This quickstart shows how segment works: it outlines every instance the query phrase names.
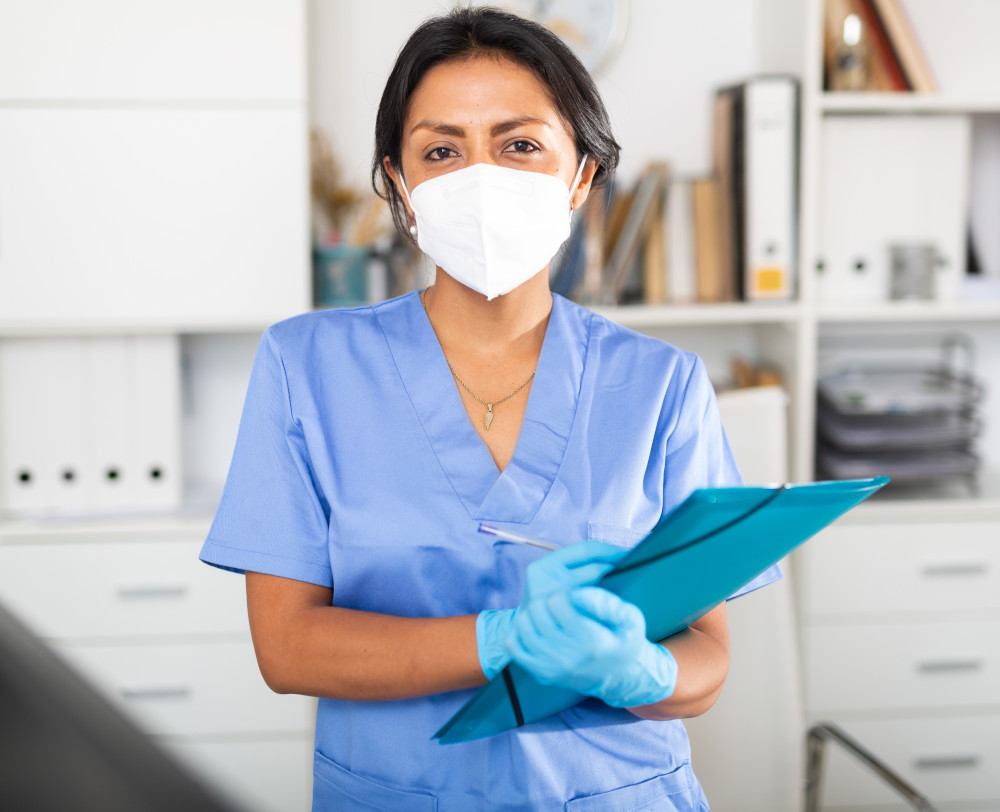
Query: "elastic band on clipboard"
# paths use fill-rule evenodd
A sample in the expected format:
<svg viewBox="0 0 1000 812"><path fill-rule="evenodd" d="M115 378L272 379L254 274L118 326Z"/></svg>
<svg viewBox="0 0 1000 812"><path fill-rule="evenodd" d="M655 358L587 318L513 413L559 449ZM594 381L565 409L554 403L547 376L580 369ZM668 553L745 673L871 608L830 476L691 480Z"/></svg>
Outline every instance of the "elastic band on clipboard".
<svg viewBox="0 0 1000 812"><path fill-rule="evenodd" d="M514 714L517 727L524 726L525 722L517 693L508 667L505 667L502 672L510 703Z"/></svg>

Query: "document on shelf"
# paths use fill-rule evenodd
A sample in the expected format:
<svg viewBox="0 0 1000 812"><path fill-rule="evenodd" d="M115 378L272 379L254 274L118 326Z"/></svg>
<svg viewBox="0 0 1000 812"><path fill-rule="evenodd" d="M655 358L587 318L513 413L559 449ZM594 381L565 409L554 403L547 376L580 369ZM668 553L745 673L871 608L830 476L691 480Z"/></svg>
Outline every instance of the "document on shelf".
<svg viewBox="0 0 1000 812"><path fill-rule="evenodd" d="M742 486L696 490L666 517L598 583L603 587L641 608L646 620L649 640L660 641L683 630L850 509L883 487L889 478L878 478L772 486ZM586 697L566 689L542 685L526 670L513 663L479 691L433 736L445 745L482 738L544 719L574 706Z"/></svg>

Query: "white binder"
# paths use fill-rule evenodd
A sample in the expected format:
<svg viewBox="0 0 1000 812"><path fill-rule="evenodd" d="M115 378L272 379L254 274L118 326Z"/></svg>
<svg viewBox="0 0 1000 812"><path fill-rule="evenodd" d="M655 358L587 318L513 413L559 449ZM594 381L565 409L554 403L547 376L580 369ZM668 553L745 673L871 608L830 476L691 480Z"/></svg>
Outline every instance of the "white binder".
<svg viewBox="0 0 1000 812"><path fill-rule="evenodd" d="M747 301L791 299L795 287L797 256L797 175L798 91L796 81L789 76L755 77L742 87L742 129L743 145L742 200L737 202L737 211L742 203L743 296Z"/></svg>
<svg viewBox="0 0 1000 812"><path fill-rule="evenodd" d="M692 192L690 179L674 178L669 185L665 205L665 223L667 266L667 281L666 288L668 302L672 304L691 304L697 300L697 290L694 236L694 225L691 196Z"/></svg>
<svg viewBox="0 0 1000 812"><path fill-rule="evenodd" d="M129 373L131 432L129 467L135 480L133 490L134 506L139 509L158 510L177 509L182 499L180 416L181 391L180 370L180 341L177 335L134 336L129 342Z"/></svg>
<svg viewBox="0 0 1000 812"><path fill-rule="evenodd" d="M89 464L95 477L93 508L96 513L112 513L126 510L134 504L135 472L130 464L130 413L129 382L130 362L127 337L95 337L86 339L86 377L83 398L87 413L92 452Z"/></svg>
<svg viewBox="0 0 1000 812"><path fill-rule="evenodd" d="M75 338L25 338L0 341L0 424L4 432L0 440L0 470L2 474L0 505L13 515L59 515L86 512L91 501L93 483L88 466L89 444L82 398L84 371L82 343Z"/></svg>

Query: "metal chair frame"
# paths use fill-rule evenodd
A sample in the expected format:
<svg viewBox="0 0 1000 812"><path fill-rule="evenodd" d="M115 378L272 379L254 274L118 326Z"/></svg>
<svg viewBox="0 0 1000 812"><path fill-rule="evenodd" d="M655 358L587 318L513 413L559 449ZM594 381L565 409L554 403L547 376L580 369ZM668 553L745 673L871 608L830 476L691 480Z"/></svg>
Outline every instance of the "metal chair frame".
<svg viewBox="0 0 1000 812"><path fill-rule="evenodd" d="M841 746L866 766L878 777L905 799L910 806L923 812L938 812L930 801L867 750L832 723L819 723L810 728L807 735L807 768L805 794L805 812L818 812L819 806L822 773L826 743L832 741Z"/></svg>

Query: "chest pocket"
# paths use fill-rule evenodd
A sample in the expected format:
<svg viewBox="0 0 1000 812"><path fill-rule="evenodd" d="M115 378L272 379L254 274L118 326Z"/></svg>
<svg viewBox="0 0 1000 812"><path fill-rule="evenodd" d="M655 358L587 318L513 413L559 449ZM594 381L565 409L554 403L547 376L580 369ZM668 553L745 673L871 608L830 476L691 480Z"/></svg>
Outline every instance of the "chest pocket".
<svg viewBox="0 0 1000 812"><path fill-rule="evenodd" d="M632 549L648 534L648 530L637 530L626 526L594 522L589 522L587 528L587 540L594 540L603 541L627 549Z"/></svg>
<svg viewBox="0 0 1000 812"><path fill-rule="evenodd" d="M607 812L612 809L618 812L709 812L709 805L689 763L685 763L672 772L663 774L639 783L590 796L574 799L565 804L565 812Z"/></svg>

